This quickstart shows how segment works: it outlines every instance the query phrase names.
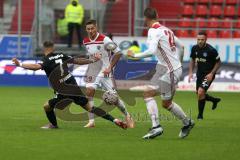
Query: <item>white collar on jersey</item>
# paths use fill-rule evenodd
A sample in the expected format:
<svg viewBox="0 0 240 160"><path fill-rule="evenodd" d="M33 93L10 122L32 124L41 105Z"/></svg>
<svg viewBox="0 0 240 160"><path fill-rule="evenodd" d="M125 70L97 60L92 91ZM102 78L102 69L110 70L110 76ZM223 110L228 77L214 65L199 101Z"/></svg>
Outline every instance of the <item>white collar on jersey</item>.
<svg viewBox="0 0 240 160"><path fill-rule="evenodd" d="M97 32L97 35L94 39L93 41L89 36L89 40L92 42L95 42L97 38L98 38L100 34Z"/></svg>
<svg viewBox="0 0 240 160"><path fill-rule="evenodd" d="M161 25L160 24L159 22L156 22L152 24L152 27L157 24Z"/></svg>

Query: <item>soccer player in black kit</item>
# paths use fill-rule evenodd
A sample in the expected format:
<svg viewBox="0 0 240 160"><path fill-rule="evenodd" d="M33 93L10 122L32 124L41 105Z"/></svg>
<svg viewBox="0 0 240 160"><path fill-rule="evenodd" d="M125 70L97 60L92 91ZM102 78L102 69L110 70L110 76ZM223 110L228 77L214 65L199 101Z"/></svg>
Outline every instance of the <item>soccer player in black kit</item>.
<svg viewBox="0 0 240 160"><path fill-rule="evenodd" d="M86 64L93 63L98 60L100 59L100 54L95 53L97 54L95 56L88 58L72 58L62 53L60 53L54 52L54 46L53 42L49 41L47 41L43 43L44 49L44 57L42 63L36 64L25 64L20 63L18 59L14 58L12 60L14 64L21 67L25 69L34 70L39 70L41 69L45 71L47 76L51 83L51 78L60 78L56 76L51 76L55 71L60 72L62 73L58 73L65 77L56 80L60 83L64 83L70 86L73 85L77 85L75 78L69 73L68 68L66 64L69 63L81 65L82 64ZM118 119L116 119L110 115L100 108L92 107L89 105L88 100L79 88L80 94L81 95L67 95L59 93L58 94L54 88L56 94L55 98L51 99L44 104L44 109L47 117L50 123L47 125L40 128L47 129L51 129L58 128L56 116L54 110L57 104L64 100L69 99L67 100L71 99L75 104L79 105L86 110L114 123L118 126L125 129L127 126L125 123ZM57 71L56 69L57 67L61 68ZM53 85L52 82L51 85ZM64 69L63 67L64 64ZM61 72L66 72L64 73Z"/></svg>
<svg viewBox="0 0 240 160"><path fill-rule="evenodd" d="M210 44L206 43L207 39L207 34L204 32L199 32L197 36L197 44L192 47L190 58L191 56L191 58L189 66L189 83L193 77L193 71L196 63L197 65L197 74L196 72L197 77L196 86L196 90L198 98L198 109L199 111L197 119L201 120L203 119L203 113L205 105L205 102L208 101L212 102L212 110L216 109L217 105L217 104L222 99L218 98L215 98L207 94L207 91L214 79L216 73L219 68L221 63L219 55L216 49L211 46Z"/></svg>

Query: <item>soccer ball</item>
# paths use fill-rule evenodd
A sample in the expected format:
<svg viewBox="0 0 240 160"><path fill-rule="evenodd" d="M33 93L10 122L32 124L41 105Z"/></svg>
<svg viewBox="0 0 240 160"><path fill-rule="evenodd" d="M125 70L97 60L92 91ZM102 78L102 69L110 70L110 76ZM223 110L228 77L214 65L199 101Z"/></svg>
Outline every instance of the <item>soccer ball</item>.
<svg viewBox="0 0 240 160"><path fill-rule="evenodd" d="M114 105L117 104L118 100L118 96L116 92L110 90L105 92L104 92L102 96L102 98L106 103L110 105Z"/></svg>

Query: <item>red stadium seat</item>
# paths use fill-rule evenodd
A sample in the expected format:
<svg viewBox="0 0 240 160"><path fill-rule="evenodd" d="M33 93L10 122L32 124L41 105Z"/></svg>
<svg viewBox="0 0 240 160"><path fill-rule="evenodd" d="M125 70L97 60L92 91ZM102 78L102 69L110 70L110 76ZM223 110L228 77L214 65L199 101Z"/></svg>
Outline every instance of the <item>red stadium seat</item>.
<svg viewBox="0 0 240 160"><path fill-rule="evenodd" d="M195 2L195 0L184 0L184 3L187 4L194 4Z"/></svg>
<svg viewBox="0 0 240 160"><path fill-rule="evenodd" d="M211 28L218 28L219 26L219 19L215 18L210 18L208 21L208 27Z"/></svg>
<svg viewBox="0 0 240 160"><path fill-rule="evenodd" d="M238 14L237 12L239 18L240 16L240 7L238 7L238 12L237 10Z"/></svg>
<svg viewBox="0 0 240 160"><path fill-rule="evenodd" d="M191 5L184 5L183 10L183 15L188 16L192 16L194 13L193 6Z"/></svg>
<svg viewBox="0 0 240 160"><path fill-rule="evenodd" d="M210 16L221 16L222 14L222 7L219 5L212 5L210 9Z"/></svg>
<svg viewBox="0 0 240 160"><path fill-rule="evenodd" d="M234 38L240 38L240 30L238 30L234 32L233 35Z"/></svg>
<svg viewBox="0 0 240 160"><path fill-rule="evenodd" d="M177 34L178 37L189 37L190 36L188 31L186 30L177 30L176 34Z"/></svg>
<svg viewBox="0 0 240 160"><path fill-rule="evenodd" d="M236 13L235 10L235 6L226 6L224 9L224 16L227 17L234 17Z"/></svg>
<svg viewBox="0 0 240 160"><path fill-rule="evenodd" d="M223 28L231 28L232 26L232 19L228 18L224 18L223 21L224 19L223 23L222 21L220 26Z"/></svg>
<svg viewBox="0 0 240 160"><path fill-rule="evenodd" d="M217 31L215 30L207 30L206 33L207 31L207 36L210 38L217 38Z"/></svg>
<svg viewBox="0 0 240 160"><path fill-rule="evenodd" d="M197 2L200 4L208 4L209 2L209 0L198 0Z"/></svg>
<svg viewBox="0 0 240 160"><path fill-rule="evenodd" d="M196 20L194 27L195 25L195 27L204 28L207 26L206 19L199 17L193 20Z"/></svg>
<svg viewBox="0 0 240 160"><path fill-rule="evenodd" d="M190 37L197 37L198 31L196 30L192 30L190 33Z"/></svg>
<svg viewBox="0 0 240 160"><path fill-rule="evenodd" d="M190 18L182 18L179 22L179 27L192 27L192 22Z"/></svg>
<svg viewBox="0 0 240 160"><path fill-rule="evenodd" d="M226 4L229 5L236 5L237 4L237 0L226 0Z"/></svg>
<svg viewBox="0 0 240 160"><path fill-rule="evenodd" d="M225 0L212 0L212 2L211 0L212 4L223 4Z"/></svg>
<svg viewBox="0 0 240 160"><path fill-rule="evenodd" d="M223 4L225 0L212 0L212 4Z"/></svg>
<svg viewBox="0 0 240 160"><path fill-rule="evenodd" d="M238 19L234 26L236 28L240 29L240 19Z"/></svg>
<svg viewBox="0 0 240 160"><path fill-rule="evenodd" d="M206 5L198 5L196 9L196 15L199 16L204 16L204 17L208 15L208 9Z"/></svg>
<svg viewBox="0 0 240 160"><path fill-rule="evenodd" d="M221 30L219 34L219 37L222 38L231 38L231 31L227 30Z"/></svg>

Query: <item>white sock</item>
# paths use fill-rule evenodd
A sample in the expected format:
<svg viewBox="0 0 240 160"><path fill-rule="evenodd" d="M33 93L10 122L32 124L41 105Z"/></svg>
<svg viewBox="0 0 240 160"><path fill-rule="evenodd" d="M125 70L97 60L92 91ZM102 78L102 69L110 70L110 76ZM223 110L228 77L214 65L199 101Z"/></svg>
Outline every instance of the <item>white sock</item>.
<svg viewBox="0 0 240 160"><path fill-rule="evenodd" d="M188 125L189 124L189 120L184 112L181 107L177 104L173 102L172 103L169 107L168 110L176 117L180 120L181 120L184 126Z"/></svg>
<svg viewBox="0 0 240 160"><path fill-rule="evenodd" d="M89 122L94 123L94 113L88 112ZM87 98L89 99L89 103L92 108L94 106L94 102L92 97Z"/></svg>
<svg viewBox="0 0 240 160"><path fill-rule="evenodd" d="M150 98L148 98L144 99L147 107L148 112L150 116L152 123L152 127L156 127L156 126L160 125L159 120L158 109L157 104L154 98L152 97Z"/></svg>
<svg viewBox="0 0 240 160"><path fill-rule="evenodd" d="M116 105L121 112L126 116L128 115L128 113L124 103L120 98L118 101L118 104Z"/></svg>

